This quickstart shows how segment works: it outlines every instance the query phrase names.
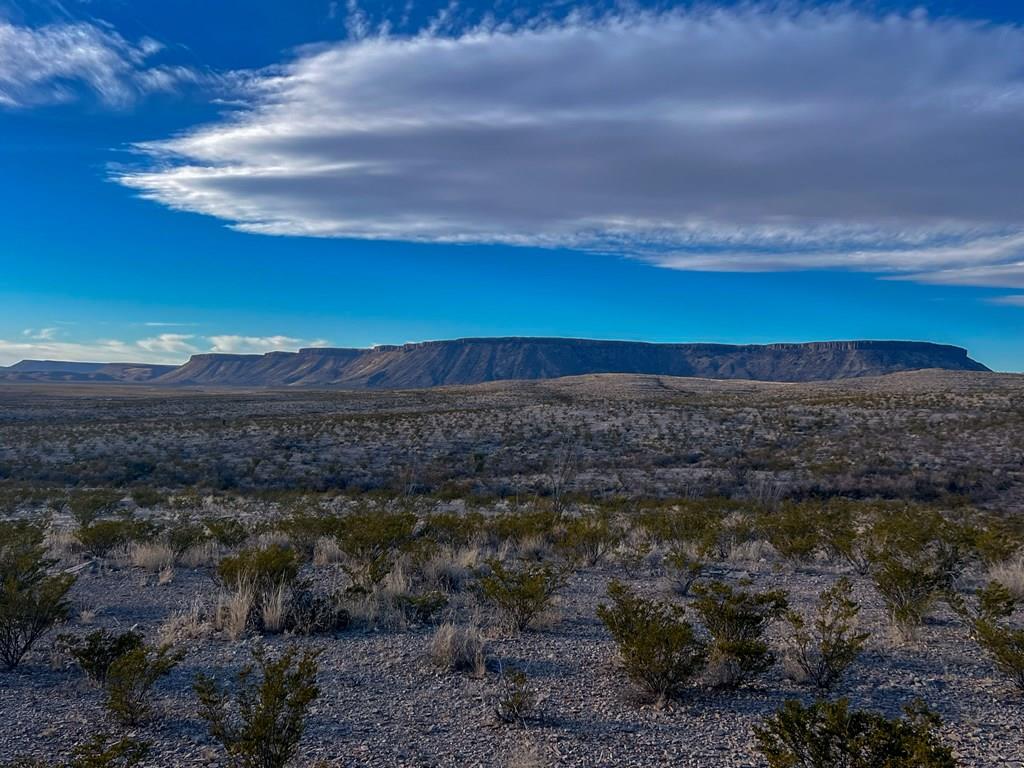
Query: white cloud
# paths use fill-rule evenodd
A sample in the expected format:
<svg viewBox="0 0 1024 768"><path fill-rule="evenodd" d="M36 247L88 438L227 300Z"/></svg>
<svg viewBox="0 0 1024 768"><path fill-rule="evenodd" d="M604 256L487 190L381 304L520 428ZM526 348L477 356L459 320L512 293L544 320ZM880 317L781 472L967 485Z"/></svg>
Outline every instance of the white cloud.
<svg viewBox="0 0 1024 768"><path fill-rule="evenodd" d="M192 335L165 333L152 338L142 339L136 342L138 347L148 352L155 353L164 353L177 356L189 356L200 351L191 341L196 337Z"/></svg>
<svg viewBox="0 0 1024 768"><path fill-rule="evenodd" d="M297 59L249 84L250 109L173 139L139 145L153 163L120 176L121 182L170 207L216 216L245 231L268 234L577 247L628 255L680 270L850 268L932 275L932 270L997 266L1024 255L1024 155L1018 148L1024 125L1024 28L912 14L878 17L848 9L796 11L743 6L738 9L640 13L593 19L575 15L560 23L483 26L446 37L437 25L413 37L372 36L305 50Z"/></svg>
<svg viewBox="0 0 1024 768"><path fill-rule="evenodd" d="M996 297L989 299L989 302L994 304L1024 307L1024 294L1020 294L1016 295L1009 295Z"/></svg>
<svg viewBox="0 0 1024 768"><path fill-rule="evenodd" d="M0 340L0 366L6 366L24 359L40 359L83 362L127 362L177 365L183 363L193 354L206 353L261 353L278 350L292 351L302 347L329 346L326 340L305 340L284 335L260 336L248 336L233 334L214 335L209 337L187 334L163 333L156 336L132 340L105 339L81 341L61 341L41 337L37 334L23 334L24 340Z"/></svg>
<svg viewBox="0 0 1024 768"><path fill-rule="evenodd" d="M74 100L82 88L91 91L108 106L125 106L145 93L175 90L181 83L207 81L211 76L181 65L149 65L146 61L163 48L157 41L145 38L137 43L130 43L112 29L85 22L57 23L39 27L20 26L0 19L0 107L23 107Z"/></svg>
<svg viewBox="0 0 1024 768"><path fill-rule="evenodd" d="M31 328L23 330L23 336L27 337L34 340L51 340L55 338L59 329L54 327L48 327L50 328L32 329Z"/></svg>
<svg viewBox="0 0 1024 768"><path fill-rule="evenodd" d="M282 335L268 336L216 335L208 338L212 343L211 352L219 353L238 354L261 353L272 351L289 351L297 349L305 344L303 340Z"/></svg>

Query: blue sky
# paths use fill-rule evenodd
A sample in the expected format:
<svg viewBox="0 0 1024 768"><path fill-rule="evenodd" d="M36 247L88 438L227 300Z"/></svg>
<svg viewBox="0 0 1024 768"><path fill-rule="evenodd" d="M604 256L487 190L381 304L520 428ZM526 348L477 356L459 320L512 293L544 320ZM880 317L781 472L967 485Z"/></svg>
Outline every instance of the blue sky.
<svg viewBox="0 0 1024 768"><path fill-rule="evenodd" d="M638 5L552 3L300 2L33 2L0 0L0 211L0 366L26 357L177 362L200 350L252 352L319 344L355 346L474 335L554 335L673 341L759 342L854 338L911 338L959 344L995 369L1024 371L1024 11L1014 2Z"/></svg>

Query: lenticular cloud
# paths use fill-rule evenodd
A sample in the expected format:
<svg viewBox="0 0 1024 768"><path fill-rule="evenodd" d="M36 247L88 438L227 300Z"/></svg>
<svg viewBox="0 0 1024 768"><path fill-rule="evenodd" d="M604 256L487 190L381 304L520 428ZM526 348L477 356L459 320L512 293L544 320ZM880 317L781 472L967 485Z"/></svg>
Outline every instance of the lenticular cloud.
<svg viewBox="0 0 1024 768"><path fill-rule="evenodd" d="M747 10L629 15L519 29L473 29L456 36L375 37L309 49L295 60L250 82L241 111L176 138L138 145L145 162L118 179L144 196L177 209L213 215L247 231L267 234L576 247L630 255L676 269L783 269L829 267L888 271L945 282L1012 284L1024 274L1024 213L1022 209L1024 110L1024 29L911 15L880 17L851 12Z"/></svg>

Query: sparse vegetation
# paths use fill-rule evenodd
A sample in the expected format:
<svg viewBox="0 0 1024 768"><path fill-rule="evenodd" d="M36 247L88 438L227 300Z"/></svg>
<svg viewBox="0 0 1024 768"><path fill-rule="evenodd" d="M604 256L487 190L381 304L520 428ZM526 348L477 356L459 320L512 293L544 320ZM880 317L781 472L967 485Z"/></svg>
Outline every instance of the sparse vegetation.
<svg viewBox="0 0 1024 768"><path fill-rule="evenodd" d="M237 676L233 691L225 692L213 678L201 675L196 679L195 689L200 702L200 715L207 722L211 735L237 764L246 768L284 768L296 755L305 729L308 710L319 694L317 683L317 652L287 648L276 660L258 645L254 651L255 665L247 665Z"/></svg>
<svg viewBox="0 0 1024 768"><path fill-rule="evenodd" d="M696 674L700 672L706 660L707 650L705 643L697 637L693 627L684 618L685 612L680 607L643 599L620 583L614 581L609 584L608 595L612 602L610 606L602 605L597 608L598 616L615 639L623 669L628 677L646 693L660 701L681 696Z"/></svg>
<svg viewBox="0 0 1024 768"><path fill-rule="evenodd" d="M722 581L714 581L694 587L696 597L692 608L701 618L711 637L708 658L708 669L713 685L723 688L735 688L746 683L769 668L776 658L763 636L767 626L784 614L788 606L785 593L781 591L756 592L746 589L735 589Z"/></svg>
<svg viewBox="0 0 1024 768"><path fill-rule="evenodd" d="M904 718L890 719L876 713L851 710L847 701L843 699L836 702L821 701L806 707L793 700L788 701L773 715L754 728L760 751L771 768L903 768L954 768L957 764L949 747L943 745L938 735L940 719L920 704L908 708Z"/></svg>
<svg viewBox="0 0 1024 768"><path fill-rule="evenodd" d="M895 725L863 725L867 716L889 720L912 692L926 689L963 764L995 767L1024 752L1019 685L1021 573L1024 387L1012 377L992 377L983 385L928 373L817 386L605 378L416 392L167 392L164 398L106 390L102 402L29 385L0 392L0 527L31 527L40 579L59 579L66 588L16 674L4 675L0 707L10 704L0 750L68 768L73 748L101 729L94 716L108 696L101 672L133 651L135 635L153 659L165 643L187 651L187 660L151 685L144 703L174 716L121 731L92 750L100 761L124 732L152 742L145 764L250 764L218 740L197 739L191 669L217 675L231 745L271 721L247 727L237 700L236 655L264 643L270 660L294 643L293 673L304 652L324 641L314 685L325 692L306 708L307 729L290 765L357 761L464 765L501 761L517 736L466 726L501 713L516 726L552 719L536 739L548 764L659 764L667 758L726 766L758 762L749 723L769 716L792 685L767 667L779 656L792 679L811 685L810 696L847 690L864 712L807 715L811 737L864 733L854 743L892 746ZM920 645L894 648L885 631L905 606ZM255 660L248 681L254 712L261 708L261 669ZM638 704L633 691L648 701L681 700L670 715ZM860 753L844 753L838 763L821 765L877 768ZM539 634L509 635L518 617ZM988 581L1000 583L973 597L967 591ZM728 688L749 683L757 689L732 696Z"/></svg>
<svg viewBox="0 0 1024 768"><path fill-rule="evenodd" d="M797 611L788 611L785 616L790 628L787 658L795 668L798 681L808 683L822 690L829 690L840 680L844 672L859 656L869 635L856 629L859 606L852 598L851 582L844 577L820 594L816 614L809 620Z"/></svg>
<svg viewBox="0 0 1024 768"><path fill-rule="evenodd" d="M551 565L524 564L516 568L507 567L497 559L488 560L488 572L478 576L479 589L482 596L500 610L515 630L524 631L549 607L555 594L564 581L562 574Z"/></svg>
<svg viewBox="0 0 1024 768"><path fill-rule="evenodd" d="M99 629L82 636L64 635L59 638L61 645L87 676L91 680L101 686L106 684L108 673L113 663L128 653L142 648L145 640L141 634L130 630L126 632L117 634L103 629Z"/></svg>
<svg viewBox="0 0 1024 768"><path fill-rule="evenodd" d="M145 644L129 650L112 661L107 668L105 683L108 710L115 719L124 725L136 725L148 719L153 712L152 691L157 682L169 673L182 659L183 653L168 646L151 647Z"/></svg>
<svg viewBox="0 0 1024 768"><path fill-rule="evenodd" d="M44 532L40 526L21 522L0 522L0 662L8 670L15 669L40 638L58 623L67 618L70 608L66 595L75 581L72 575L50 575L49 570L54 563L45 557Z"/></svg>

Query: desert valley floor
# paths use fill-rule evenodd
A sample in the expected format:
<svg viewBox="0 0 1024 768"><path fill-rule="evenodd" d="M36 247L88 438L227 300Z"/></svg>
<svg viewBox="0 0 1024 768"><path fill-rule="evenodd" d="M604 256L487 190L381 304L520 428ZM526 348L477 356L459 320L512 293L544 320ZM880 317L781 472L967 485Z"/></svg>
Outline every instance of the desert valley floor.
<svg viewBox="0 0 1024 768"><path fill-rule="evenodd" d="M74 576L68 620L39 640L14 671L0 672L0 765L5 760L56 760L99 732L149 743L143 766L227 766L230 760L200 717L193 682L201 672L227 685L256 649L318 648L317 688L295 766L766 766L752 729L788 699L848 698L851 706L894 716L918 698L941 717L940 735L962 766L1024 766L1024 697L974 638L969 617L977 590L993 578L1024 599L1024 375L925 371L821 384L782 384L616 375L393 392L182 389L95 385L0 385L0 510L8 521L45 518L47 551L56 569ZM752 593L785 590L789 610L811 617L821 591L849 578L865 647L827 695L802 685L790 659L793 628L781 614L765 624L771 663L732 690L706 669L678 696L658 702L636 688L621 668L616 643L597 613L614 579L644 597L683 607L701 635L708 633L693 606L702 583L717 582ZM890 517L966 530L949 595L933 600L919 626L898 633L870 562L862 567L833 538L836 515L879 548ZM172 644L181 660L151 687L152 711L137 723L122 725L107 710L105 693L69 656L58 637L100 630L140 632L150 644ZM297 571L275 595L314 594L333 601L346 620L321 631L303 632L268 614L270 597L257 595L240 622L230 620L238 598L218 564L243 552L274 548L295 554ZM556 573L551 601L520 632L480 585L496 566ZM407 534L392 540L366 588L353 589L360 549L347 548L342 519L409 520ZM475 665L455 669L438 636L451 628L472 633L480 644ZM501 718L516 693L530 700L520 716ZM83 536L105 520L112 539ZM695 563L698 588L682 582Z"/></svg>

